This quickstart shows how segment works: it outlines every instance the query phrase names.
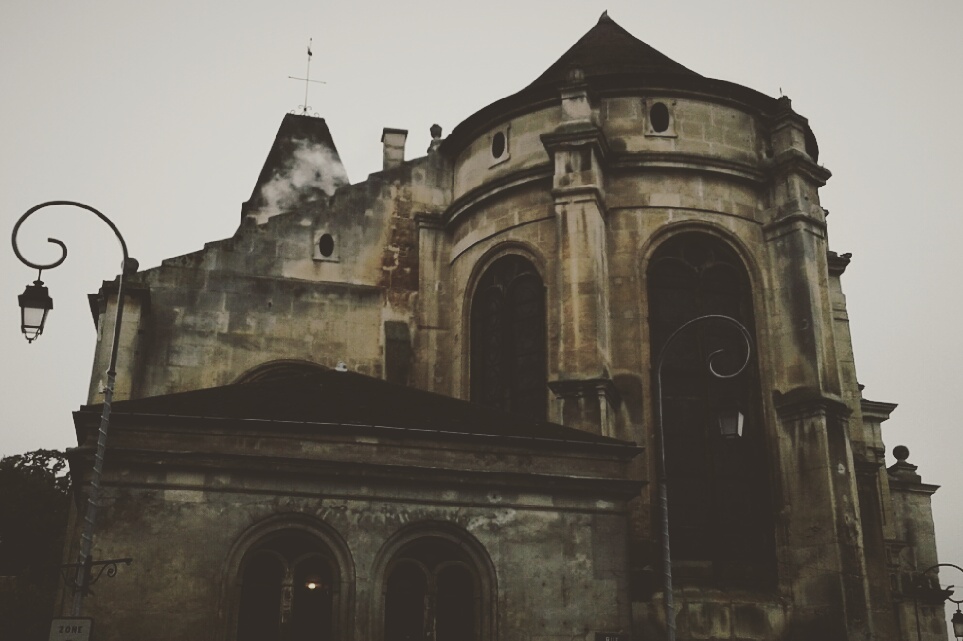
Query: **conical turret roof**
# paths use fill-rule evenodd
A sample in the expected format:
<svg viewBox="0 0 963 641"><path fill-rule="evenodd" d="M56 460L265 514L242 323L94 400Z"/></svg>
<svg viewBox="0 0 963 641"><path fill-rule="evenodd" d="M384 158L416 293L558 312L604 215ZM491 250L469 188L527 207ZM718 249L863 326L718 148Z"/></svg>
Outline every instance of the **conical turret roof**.
<svg viewBox="0 0 963 641"><path fill-rule="evenodd" d="M546 85L556 87L565 82L569 69L579 67L588 78L606 75L637 74L655 75L677 74L702 77L635 37L619 25L604 12L595 26L591 29L528 87L533 88Z"/></svg>
<svg viewBox="0 0 963 641"><path fill-rule="evenodd" d="M618 92L635 92L642 88L705 92L750 104L765 113L775 109L775 100L751 89L726 81L707 78L687 68L635 37L609 17L605 11L596 24L555 62L524 89L484 107L457 125L442 144L441 150L448 155L456 154L477 135L499 122L516 114L541 108L557 102L560 88L571 83L570 73L575 67L581 71L581 78L593 91Z"/></svg>

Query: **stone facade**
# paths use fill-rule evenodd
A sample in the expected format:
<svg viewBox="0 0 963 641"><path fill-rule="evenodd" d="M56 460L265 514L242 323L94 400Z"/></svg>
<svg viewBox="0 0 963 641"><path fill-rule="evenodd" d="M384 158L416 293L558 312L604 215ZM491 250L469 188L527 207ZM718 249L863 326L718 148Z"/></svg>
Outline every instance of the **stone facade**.
<svg viewBox="0 0 963 641"><path fill-rule="evenodd" d="M924 484L906 459L885 470L880 426L895 406L864 399L857 382L841 278L851 257L830 252L819 189L830 178L809 125L785 97L774 99L732 83L704 78L645 45L604 17L533 84L470 115L444 139L436 126L426 157L404 160L405 130L384 129L384 169L350 185L324 119L287 115L234 236L135 275L125 309L116 395L118 416L108 455L107 498L96 554L136 557L135 564L88 603L105 638L243 639L238 629L247 555L287 531L316 541L338 578L329 624L334 638L387 639L388 570L422 537L451 548L473 577L472 638L481 639L664 638L659 546L655 361L668 330L702 313L735 315L751 334L750 366L729 388L694 378L699 358L669 353L666 368L666 443L672 538L681 541L675 571L676 629L682 639L915 639L917 614L926 639L945 639L940 605L920 573L937 562L929 498L936 487ZM270 405L273 377L309 396L291 377L313 369L327 382L336 368L433 394L397 406L420 415L421 428L381 415L377 426L348 432L388 390L351 378L369 395L340 415L334 397L291 422L280 408L256 418L226 411L240 389ZM742 440L720 440L704 420L733 398L748 422ZM101 336L110 336L117 286L109 283L90 301ZM481 404L513 414L490 414L493 423L524 415L514 435L464 423ZM89 462L90 410L76 414L81 446L72 453L77 470ZM89 400L95 404L110 341L100 341ZM723 337L702 329L689 340L704 358ZM179 398L214 388L226 393L186 407ZM429 608L433 633L442 641L442 614ZM443 398L474 402L443 412ZM565 427L547 437L538 428L554 423ZM691 397L697 387L715 401Z"/></svg>

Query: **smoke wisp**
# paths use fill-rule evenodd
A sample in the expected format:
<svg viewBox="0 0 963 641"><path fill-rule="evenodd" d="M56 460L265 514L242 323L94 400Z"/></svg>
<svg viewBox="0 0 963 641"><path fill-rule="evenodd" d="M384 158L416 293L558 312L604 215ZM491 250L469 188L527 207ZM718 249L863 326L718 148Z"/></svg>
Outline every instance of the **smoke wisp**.
<svg viewBox="0 0 963 641"><path fill-rule="evenodd" d="M290 159L282 171L274 175L271 180L262 186L260 193L263 203L261 214L270 217L292 209L305 202L317 199L322 191L327 196L333 195L337 188L350 182L342 164L329 148L323 145L303 141L299 141Z"/></svg>

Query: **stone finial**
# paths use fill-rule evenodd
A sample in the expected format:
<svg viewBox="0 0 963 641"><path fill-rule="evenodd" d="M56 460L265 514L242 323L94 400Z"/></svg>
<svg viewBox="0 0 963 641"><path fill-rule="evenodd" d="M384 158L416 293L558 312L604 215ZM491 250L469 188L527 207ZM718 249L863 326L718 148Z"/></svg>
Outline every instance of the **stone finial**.
<svg viewBox="0 0 963 641"><path fill-rule="evenodd" d="M910 452L906 446L902 445L898 445L893 450L892 454L897 459L896 463L888 468L889 474L896 479L906 482L915 483L921 483L921 476L916 472L918 466L908 463L908 459Z"/></svg>
<svg viewBox="0 0 963 641"><path fill-rule="evenodd" d="M441 137L442 133L442 127L437 124L433 124L430 129L431 140L427 151L430 153L436 152L440 147L442 143Z"/></svg>

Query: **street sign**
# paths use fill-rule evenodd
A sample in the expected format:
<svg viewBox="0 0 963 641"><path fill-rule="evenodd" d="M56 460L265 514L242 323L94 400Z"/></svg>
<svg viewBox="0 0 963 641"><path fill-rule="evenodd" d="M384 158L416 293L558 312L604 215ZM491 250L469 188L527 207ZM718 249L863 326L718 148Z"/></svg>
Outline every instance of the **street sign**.
<svg viewBox="0 0 963 641"><path fill-rule="evenodd" d="M73 617L69 618L56 618L52 620L48 641L90 641L93 622L93 618L86 618Z"/></svg>

